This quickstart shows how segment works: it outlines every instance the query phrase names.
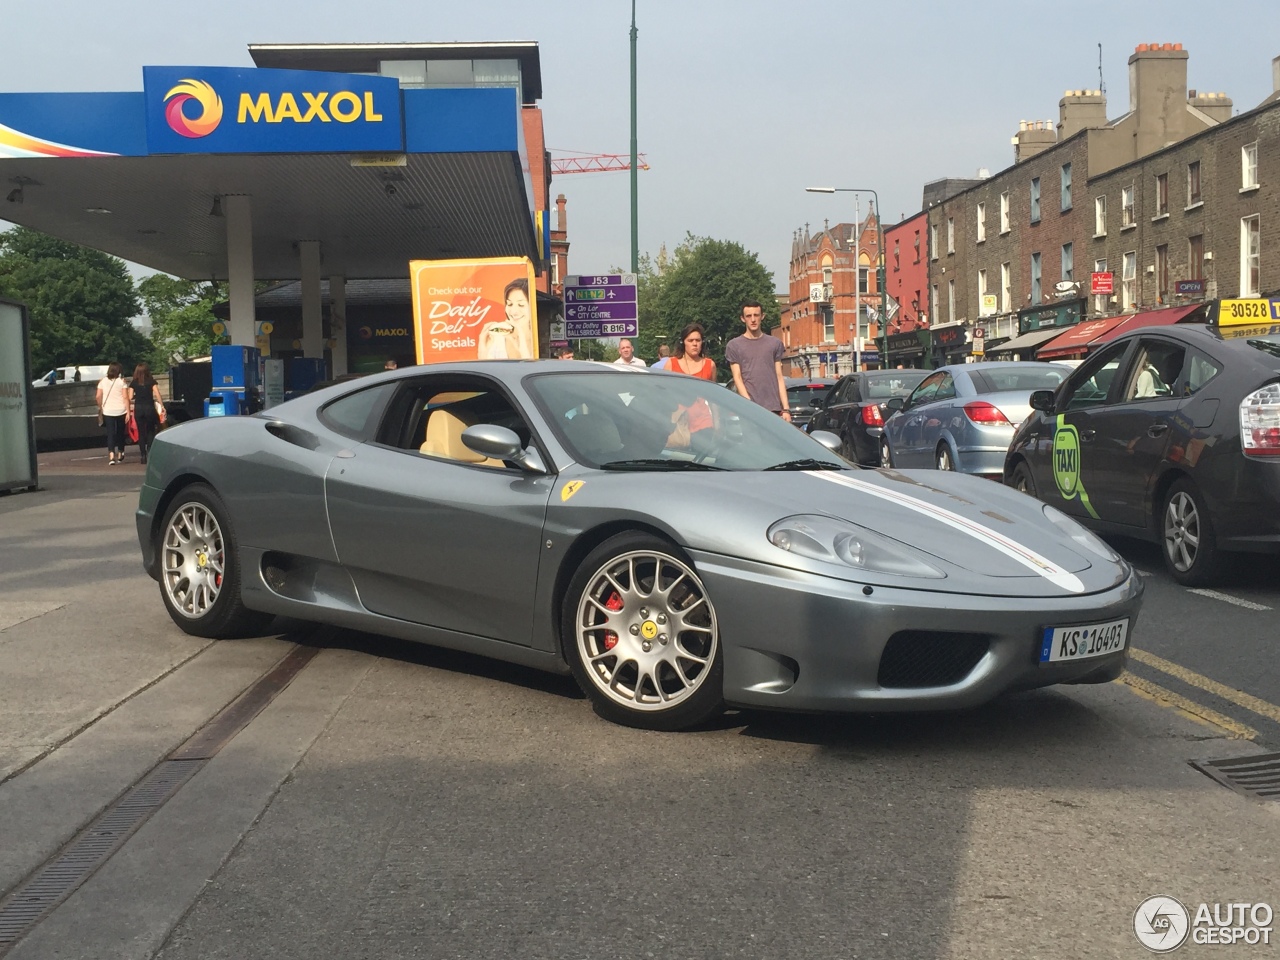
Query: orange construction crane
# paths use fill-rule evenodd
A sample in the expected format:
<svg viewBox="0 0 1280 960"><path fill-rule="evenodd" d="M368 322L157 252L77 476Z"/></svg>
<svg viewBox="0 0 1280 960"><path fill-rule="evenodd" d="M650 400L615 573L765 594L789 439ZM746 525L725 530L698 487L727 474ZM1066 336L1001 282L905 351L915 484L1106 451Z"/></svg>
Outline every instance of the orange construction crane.
<svg viewBox="0 0 1280 960"><path fill-rule="evenodd" d="M581 173L592 173L625 171L631 169L630 155L604 154L589 154L572 157L553 158L551 162L553 175ZM644 154L638 154L638 169L649 170Z"/></svg>

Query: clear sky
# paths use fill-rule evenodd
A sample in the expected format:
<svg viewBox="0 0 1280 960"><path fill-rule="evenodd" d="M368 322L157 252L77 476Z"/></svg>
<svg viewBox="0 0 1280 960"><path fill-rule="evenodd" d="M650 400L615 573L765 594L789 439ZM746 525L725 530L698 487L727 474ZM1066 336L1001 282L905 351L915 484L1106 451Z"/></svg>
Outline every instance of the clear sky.
<svg viewBox="0 0 1280 960"><path fill-rule="evenodd" d="M853 218L853 196L806 195L805 185L871 187L880 192L888 223L919 210L922 184L946 176L971 177L983 166L994 173L1012 164L1010 139L1021 119L1055 120L1063 90L1099 86L1099 44L1111 118L1128 109L1127 59L1138 43L1181 42L1190 54L1189 87L1231 95L1238 110L1252 109L1272 91L1272 58L1280 54L1280 0L1074 0L1066 4L1027 0L797 3L784 0L636 0L639 35L639 143L652 169L640 174L640 250L676 245L687 232L738 241L758 254L783 289L793 230ZM128 0L4 0L0 52L0 92L141 90L143 64L250 66L248 43L537 40L541 53L547 145L556 151L629 152L629 4L624 0L473 0L467 3L412 3L401 0L253 0ZM568 197L571 272L594 273L630 263L629 174L559 176L551 189Z"/></svg>

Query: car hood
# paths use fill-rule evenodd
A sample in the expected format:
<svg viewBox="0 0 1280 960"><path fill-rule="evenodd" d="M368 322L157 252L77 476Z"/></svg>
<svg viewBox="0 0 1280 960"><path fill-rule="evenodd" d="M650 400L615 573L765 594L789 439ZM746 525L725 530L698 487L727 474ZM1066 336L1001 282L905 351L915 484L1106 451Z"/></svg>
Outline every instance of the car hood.
<svg viewBox="0 0 1280 960"><path fill-rule="evenodd" d="M591 510L597 502L628 503L633 510L650 503L652 515L663 518L672 536L691 549L732 556L860 583L943 592L1020 597L1077 596L1109 589L1130 576L1128 564L1092 553L1047 519L1038 501L991 481L965 475L927 471L858 470L839 471L737 472L697 474L600 474L570 501L580 510ZM769 527L785 517L809 514L843 519L890 538L929 559L945 576L937 580L871 572L840 563L815 560L777 548L766 538Z"/></svg>

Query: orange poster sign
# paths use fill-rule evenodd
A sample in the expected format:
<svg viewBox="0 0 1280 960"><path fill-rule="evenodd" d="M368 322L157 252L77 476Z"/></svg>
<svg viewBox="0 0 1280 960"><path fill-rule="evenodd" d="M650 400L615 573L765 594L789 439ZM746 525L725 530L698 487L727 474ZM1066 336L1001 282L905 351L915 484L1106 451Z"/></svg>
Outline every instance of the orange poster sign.
<svg viewBox="0 0 1280 960"><path fill-rule="evenodd" d="M484 359L531 359L537 357L536 291L531 260L513 257L472 260L410 261L410 268L417 361L423 363Z"/></svg>

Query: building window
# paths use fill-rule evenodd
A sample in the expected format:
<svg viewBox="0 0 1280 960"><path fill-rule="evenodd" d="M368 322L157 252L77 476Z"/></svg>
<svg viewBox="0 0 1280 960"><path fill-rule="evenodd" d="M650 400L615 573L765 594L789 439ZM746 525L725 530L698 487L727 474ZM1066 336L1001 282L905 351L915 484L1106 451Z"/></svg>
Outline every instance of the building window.
<svg viewBox="0 0 1280 960"><path fill-rule="evenodd" d="M824 341L828 343L834 342L835 338L835 330L834 311L831 305L825 305L821 307L824 329Z"/></svg>
<svg viewBox="0 0 1280 960"><path fill-rule="evenodd" d="M1105 236L1107 232L1106 223L1106 198L1104 194L1095 198L1095 236Z"/></svg>
<svg viewBox="0 0 1280 960"><path fill-rule="evenodd" d="M1260 218L1257 215L1241 219L1240 260L1241 264L1240 285L1240 296L1245 297L1255 297L1259 295L1260 285Z"/></svg>
<svg viewBox="0 0 1280 960"><path fill-rule="evenodd" d="M930 224L930 255L932 260L938 260L938 228L936 224Z"/></svg>
<svg viewBox="0 0 1280 960"><path fill-rule="evenodd" d="M1134 206L1134 186L1131 184L1122 189L1122 227L1132 226L1136 222Z"/></svg>
<svg viewBox="0 0 1280 960"><path fill-rule="evenodd" d="M1004 262L1001 266L1001 278L1000 309L1002 313L1009 313L1012 309L1011 266L1011 262Z"/></svg>
<svg viewBox="0 0 1280 960"><path fill-rule="evenodd" d="M1187 164L1187 204L1190 206L1201 202L1201 168L1200 161L1194 161Z"/></svg>
<svg viewBox="0 0 1280 960"><path fill-rule="evenodd" d="M1061 280L1074 282L1073 249L1073 243L1067 243L1062 245L1061 252Z"/></svg>
<svg viewBox="0 0 1280 960"><path fill-rule="evenodd" d="M557 287L561 284L560 261L559 255L551 257L551 285Z"/></svg>
<svg viewBox="0 0 1280 960"><path fill-rule="evenodd" d="M1251 189L1259 186L1257 163L1257 141L1242 147L1242 189Z"/></svg>
<svg viewBox="0 0 1280 960"><path fill-rule="evenodd" d="M1000 194L1000 230L1001 234L1010 232L1010 193L1006 191Z"/></svg>
<svg viewBox="0 0 1280 960"><path fill-rule="evenodd" d="M954 254L955 250L955 237L954 218L948 218L947 223L947 250L948 254Z"/></svg>
<svg viewBox="0 0 1280 960"><path fill-rule="evenodd" d="M1168 214L1168 173L1162 173L1156 176L1155 189L1155 216L1160 217Z"/></svg>
<svg viewBox="0 0 1280 960"><path fill-rule="evenodd" d="M955 279L948 281L948 322L954 322L956 318L955 299L956 294L955 287Z"/></svg>
<svg viewBox="0 0 1280 960"><path fill-rule="evenodd" d="M1121 293L1121 305L1124 310L1129 310L1133 308L1136 302L1136 289L1137 257L1136 250L1123 254Z"/></svg>
<svg viewBox="0 0 1280 960"><path fill-rule="evenodd" d="M936 323L938 314L939 292L937 284L933 284L931 289L930 318Z"/></svg>
<svg viewBox="0 0 1280 960"><path fill-rule="evenodd" d="M986 237L985 218L986 214L985 209L985 202L979 202L976 208L976 242L981 242L985 241Z"/></svg>
<svg viewBox="0 0 1280 960"><path fill-rule="evenodd" d="M1169 281L1169 267L1168 248L1167 244L1157 245L1155 252L1155 270L1158 298L1161 303L1168 303Z"/></svg>
<svg viewBox="0 0 1280 960"><path fill-rule="evenodd" d="M833 268L830 266L824 266L822 269L824 287L831 287L833 280Z"/></svg>
<svg viewBox="0 0 1280 960"><path fill-rule="evenodd" d="M1104 294L1100 294L1094 296L1094 312L1098 315L1104 315L1108 312L1108 296ZM1107 258L1101 258L1094 261L1094 273L1102 274L1107 272Z"/></svg>
<svg viewBox="0 0 1280 960"><path fill-rule="evenodd" d="M1204 258L1204 235L1197 235L1188 238L1188 280L1204 280L1203 266Z"/></svg>
<svg viewBox="0 0 1280 960"><path fill-rule="evenodd" d="M1072 166L1070 162L1062 165L1060 172L1060 180L1061 178L1060 190L1061 194L1060 199L1062 212L1072 209L1072 199L1071 195L1072 179Z"/></svg>
<svg viewBox="0 0 1280 960"><path fill-rule="evenodd" d="M1041 302L1041 255L1038 251L1031 255L1031 296L1030 303L1037 304Z"/></svg>
<svg viewBox="0 0 1280 960"><path fill-rule="evenodd" d="M860 264L858 268L858 292L862 294L868 293L868 287L869 269L868 265Z"/></svg>
<svg viewBox="0 0 1280 960"><path fill-rule="evenodd" d="M979 301L979 307L981 313L982 298L988 293L987 274L986 269L979 269L977 276L977 289Z"/></svg>
<svg viewBox="0 0 1280 960"><path fill-rule="evenodd" d="M1040 211L1040 178L1033 178L1031 182L1030 191L1030 222L1033 224L1039 223L1041 218Z"/></svg>
<svg viewBox="0 0 1280 960"><path fill-rule="evenodd" d="M894 269L896 273L900 270L900 243L898 239L895 239L894 244Z"/></svg>

